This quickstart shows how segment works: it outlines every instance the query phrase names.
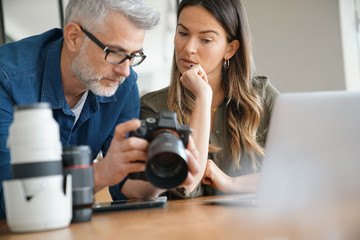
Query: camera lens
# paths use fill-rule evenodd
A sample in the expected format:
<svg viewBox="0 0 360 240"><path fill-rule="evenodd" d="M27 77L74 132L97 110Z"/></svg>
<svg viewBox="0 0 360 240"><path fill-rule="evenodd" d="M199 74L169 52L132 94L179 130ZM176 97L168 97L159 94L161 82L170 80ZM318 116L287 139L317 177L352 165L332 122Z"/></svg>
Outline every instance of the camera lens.
<svg viewBox="0 0 360 240"><path fill-rule="evenodd" d="M175 153L165 152L162 153L160 153L153 157L150 167L151 167L153 172L157 175L163 177L169 177L178 173L181 167L181 161L183 161L184 160Z"/></svg>
<svg viewBox="0 0 360 240"><path fill-rule="evenodd" d="M12 173L12 179L3 182L7 222L11 230L15 232L22 232L54 229L69 225L71 218L71 189L66 183L71 182L71 178L66 178L64 183L63 172L63 168L61 158L62 148L60 137L59 125L53 117L53 114L49 104L44 102L25 105L17 105L14 109L14 119L9 129L9 136L7 140L7 145L10 150Z"/></svg>
<svg viewBox="0 0 360 240"><path fill-rule="evenodd" d="M164 189L168 189L173 188L183 183L187 176L188 172L187 158L184 147L182 142L175 134L170 131L164 131L157 134L149 145L148 152L148 158L146 170L146 176L149 181L155 186Z"/></svg>
<svg viewBox="0 0 360 240"><path fill-rule="evenodd" d="M94 201L94 186L92 162L90 146L83 145L81 146L67 146L63 147L63 155L62 153L64 171L65 177L68 173L72 175L73 214L72 222L82 222L91 220L92 210L92 205Z"/></svg>
<svg viewBox="0 0 360 240"><path fill-rule="evenodd" d="M10 149L12 169L12 179L22 179L27 199L31 199L35 195L45 189L56 188L62 190L62 183L63 181L61 159L61 145L59 133L59 128L57 123L53 118L49 103L39 103L24 105L19 105L15 106L14 120L9 130L8 146Z"/></svg>

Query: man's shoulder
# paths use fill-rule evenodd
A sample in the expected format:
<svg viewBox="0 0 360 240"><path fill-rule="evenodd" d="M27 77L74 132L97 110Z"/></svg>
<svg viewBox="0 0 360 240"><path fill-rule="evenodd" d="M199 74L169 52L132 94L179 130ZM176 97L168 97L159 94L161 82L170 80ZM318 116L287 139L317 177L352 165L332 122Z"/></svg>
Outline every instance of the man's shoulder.
<svg viewBox="0 0 360 240"><path fill-rule="evenodd" d="M62 29L53 29L42 34L30 37L11 43L6 44L0 47L0 81L3 88L6 89L7 94L11 95L15 103L22 102L33 102L40 101L43 96L53 96L54 92L50 90L49 95L44 94L45 89L53 89L59 90L58 86L54 87L53 83L56 82L62 83L57 79L61 78L60 69L60 57L62 42ZM43 84L45 80L47 83Z"/></svg>
<svg viewBox="0 0 360 240"><path fill-rule="evenodd" d="M50 47L51 43L63 37L63 31L60 29L53 29L48 31L41 34L28 37L15 42L8 43L0 46L0 68L4 71L8 71L12 72L18 69L23 69L30 68L42 61L46 57L47 49Z"/></svg>

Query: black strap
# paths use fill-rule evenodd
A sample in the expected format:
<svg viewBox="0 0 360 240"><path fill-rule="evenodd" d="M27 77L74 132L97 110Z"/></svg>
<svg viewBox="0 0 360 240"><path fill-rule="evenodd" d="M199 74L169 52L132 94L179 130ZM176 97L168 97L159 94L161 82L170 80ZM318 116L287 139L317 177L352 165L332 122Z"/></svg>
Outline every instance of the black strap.
<svg viewBox="0 0 360 240"><path fill-rule="evenodd" d="M19 179L37 177L55 175L61 175L63 174L62 161L50 161L46 162L37 162L33 163L15 164L12 165L12 179Z"/></svg>

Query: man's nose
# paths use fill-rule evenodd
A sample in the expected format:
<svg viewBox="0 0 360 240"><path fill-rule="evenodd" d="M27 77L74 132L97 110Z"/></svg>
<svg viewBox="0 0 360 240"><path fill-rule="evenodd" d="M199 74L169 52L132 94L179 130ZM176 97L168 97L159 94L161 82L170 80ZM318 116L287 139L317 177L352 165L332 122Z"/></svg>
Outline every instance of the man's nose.
<svg viewBox="0 0 360 240"><path fill-rule="evenodd" d="M124 77L128 77L130 74L130 63L129 59L125 60L124 62L120 64L114 65L113 70L115 73L119 74Z"/></svg>

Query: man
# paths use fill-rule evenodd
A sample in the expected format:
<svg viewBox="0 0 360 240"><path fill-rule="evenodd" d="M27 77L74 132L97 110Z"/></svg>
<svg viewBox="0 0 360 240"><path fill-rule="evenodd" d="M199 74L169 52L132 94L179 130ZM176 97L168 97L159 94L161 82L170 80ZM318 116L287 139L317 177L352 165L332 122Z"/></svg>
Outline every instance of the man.
<svg viewBox="0 0 360 240"><path fill-rule="evenodd" d="M139 117L139 94L136 82L137 76L132 67L141 63L145 58L142 47L146 30L156 26L159 20L159 14L148 8L142 0L70 0L66 9L64 30L56 29L16 42L0 46L0 198L0 219L5 215L2 187L2 181L10 178L10 155L6 145L9 127L13 120L13 109L14 105L38 102L50 102L54 117L59 124L62 145L89 145L95 157L100 150L104 153L104 159L93 165L94 173L95 191L118 184L112 188L112 195L114 199L138 196L154 196L164 191L137 180L131 189L122 189L122 182L130 172L145 171L145 163L134 162L138 160L146 160L146 151L148 144L146 140L134 137L126 138L127 133L140 127L140 120L130 120ZM197 152L191 140L188 153L190 171L183 185L191 183L193 174L198 171Z"/></svg>

